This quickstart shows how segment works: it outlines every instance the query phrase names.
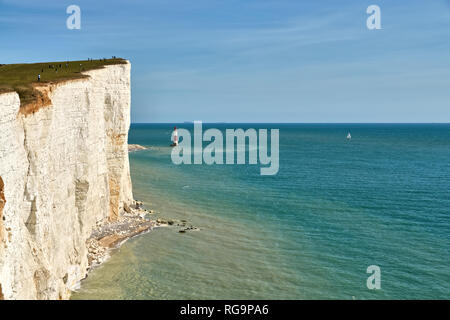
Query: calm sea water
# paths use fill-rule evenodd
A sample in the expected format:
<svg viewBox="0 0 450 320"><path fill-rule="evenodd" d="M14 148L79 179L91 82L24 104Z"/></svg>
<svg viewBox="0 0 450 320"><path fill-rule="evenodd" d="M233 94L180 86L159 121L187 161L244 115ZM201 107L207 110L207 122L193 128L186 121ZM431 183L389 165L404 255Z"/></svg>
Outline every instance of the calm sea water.
<svg viewBox="0 0 450 320"><path fill-rule="evenodd" d="M203 125L220 129L257 127L280 128L280 170L277 176L259 176L259 165L173 165L170 158L170 144L171 124L132 125L129 142L148 146L152 149L129 154L135 198L146 201L147 207L157 211L156 217L185 219L202 229L198 232L178 233L176 228L161 228L130 240L114 253L108 262L92 272L74 295L74 299L336 299L361 299L450 298L450 125L360 124L280 124L267 125L225 124ZM381 269L381 290L367 290L368 265L378 265ZM347 142L346 135L350 130L353 139ZM188 123L179 127L192 128Z"/></svg>

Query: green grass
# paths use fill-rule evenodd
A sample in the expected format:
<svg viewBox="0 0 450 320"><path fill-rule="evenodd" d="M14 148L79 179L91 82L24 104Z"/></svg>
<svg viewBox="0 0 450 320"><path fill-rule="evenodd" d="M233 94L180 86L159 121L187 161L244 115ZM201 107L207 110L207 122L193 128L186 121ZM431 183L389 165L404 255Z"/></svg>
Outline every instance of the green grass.
<svg viewBox="0 0 450 320"><path fill-rule="evenodd" d="M87 77L81 72L101 68L106 65L123 64L127 61L118 57L116 59L94 60L50 62L29 64L18 64L0 65L0 93L15 91L19 94L22 106L34 101L39 96L39 92L33 89L33 84L38 84L38 74L42 75L40 83L48 83Z"/></svg>

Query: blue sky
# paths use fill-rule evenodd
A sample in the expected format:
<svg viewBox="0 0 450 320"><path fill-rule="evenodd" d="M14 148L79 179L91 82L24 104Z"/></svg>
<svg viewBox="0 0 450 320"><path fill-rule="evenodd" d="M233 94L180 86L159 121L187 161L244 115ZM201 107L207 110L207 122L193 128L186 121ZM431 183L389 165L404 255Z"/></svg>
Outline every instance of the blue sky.
<svg viewBox="0 0 450 320"><path fill-rule="evenodd" d="M172 0L74 1L0 0L0 63L34 62L121 56L132 61L132 122L179 122L197 120L208 122L450 122L450 0L423 1L335 0L331 1L271 0ZM367 30L366 25L366 7L375 3L381 7L382 30ZM80 5L82 14L81 30L67 30L66 25L66 8L72 4Z"/></svg>

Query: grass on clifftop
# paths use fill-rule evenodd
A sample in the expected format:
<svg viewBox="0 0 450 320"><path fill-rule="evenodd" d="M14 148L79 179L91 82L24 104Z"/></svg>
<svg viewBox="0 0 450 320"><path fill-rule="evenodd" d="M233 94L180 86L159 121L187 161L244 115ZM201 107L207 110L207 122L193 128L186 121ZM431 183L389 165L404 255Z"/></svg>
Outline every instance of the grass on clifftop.
<svg viewBox="0 0 450 320"><path fill-rule="evenodd" d="M18 64L0 65L0 93L14 91L19 94L21 101L21 107L36 100L39 95L33 88L33 84L42 84L86 77L82 72L101 68L106 65L123 64L127 61L118 57L113 59L100 59L77 61L71 61L51 62L28 64ZM40 73L41 79L38 83L38 76Z"/></svg>

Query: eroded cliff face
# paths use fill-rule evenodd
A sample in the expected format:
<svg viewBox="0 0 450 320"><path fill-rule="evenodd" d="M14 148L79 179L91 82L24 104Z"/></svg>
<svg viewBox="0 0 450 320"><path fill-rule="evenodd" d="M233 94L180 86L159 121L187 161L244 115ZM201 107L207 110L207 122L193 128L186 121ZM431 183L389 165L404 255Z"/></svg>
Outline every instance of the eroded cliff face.
<svg viewBox="0 0 450 320"><path fill-rule="evenodd" d="M106 218L114 220L122 213L124 204L132 203L132 190L129 169L127 144L130 121L130 64L126 63L86 72L90 77L42 87L51 102L31 113L20 112L20 101L17 93L0 94L0 298L11 299L67 299L70 295L70 289L80 280L86 276L88 262L85 242L97 222Z"/></svg>

